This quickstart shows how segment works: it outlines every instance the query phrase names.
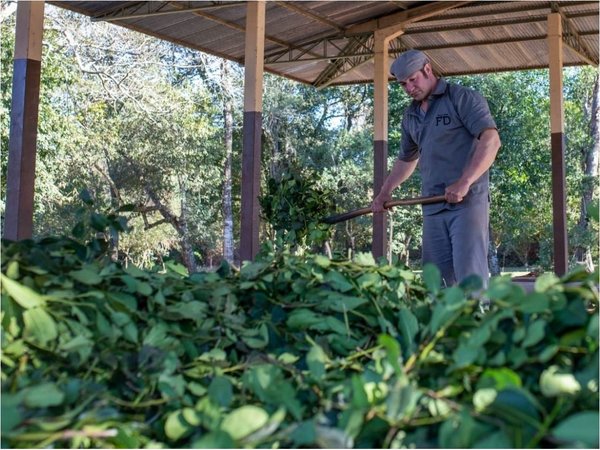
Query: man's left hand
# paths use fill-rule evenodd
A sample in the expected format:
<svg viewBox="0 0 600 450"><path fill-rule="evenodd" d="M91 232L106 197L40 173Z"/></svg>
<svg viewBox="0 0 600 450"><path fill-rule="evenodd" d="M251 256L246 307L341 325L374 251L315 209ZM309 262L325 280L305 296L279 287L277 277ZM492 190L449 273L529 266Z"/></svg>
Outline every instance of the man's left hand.
<svg viewBox="0 0 600 450"><path fill-rule="evenodd" d="M470 185L467 183L460 180L445 188L445 198L448 203L460 203L464 198L467 195Z"/></svg>

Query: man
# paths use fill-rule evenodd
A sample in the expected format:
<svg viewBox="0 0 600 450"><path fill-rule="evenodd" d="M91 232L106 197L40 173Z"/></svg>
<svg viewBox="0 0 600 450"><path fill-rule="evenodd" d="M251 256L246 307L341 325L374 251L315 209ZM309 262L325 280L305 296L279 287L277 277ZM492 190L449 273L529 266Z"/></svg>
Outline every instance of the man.
<svg viewBox="0 0 600 450"><path fill-rule="evenodd" d="M487 261L489 217L489 170L501 145L497 129L486 101L479 93L461 86L448 83L434 74L428 57L422 51L410 50L400 55L391 66L391 72L414 102L404 111L402 123L402 140L400 153L390 173L372 204L372 211L377 214L385 210L384 203L390 200L392 191L408 178L419 164L422 180L422 196L445 195L445 202L423 206L423 263L434 263L440 270L446 286L454 284L473 274L480 276L485 287L489 279L489 270Z"/></svg>

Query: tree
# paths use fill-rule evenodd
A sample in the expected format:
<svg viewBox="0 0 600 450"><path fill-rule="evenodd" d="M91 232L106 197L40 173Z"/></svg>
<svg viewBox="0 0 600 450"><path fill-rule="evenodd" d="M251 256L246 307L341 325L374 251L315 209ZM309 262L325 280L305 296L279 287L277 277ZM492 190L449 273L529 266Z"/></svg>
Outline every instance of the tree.
<svg viewBox="0 0 600 450"><path fill-rule="evenodd" d="M588 210L598 196L598 170L600 155L600 103L599 80L600 76L597 70L591 69L577 69L568 71L566 79L566 95L568 112L567 117L567 131L569 148L572 154L573 166L569 172L577 174L574 190L580 196L580 210L577 222L571 229L570 234L573 238L573 259L576 264L584 264L589 271L594 271L594 257L597 257L597 229L590 223Z"/></svg>

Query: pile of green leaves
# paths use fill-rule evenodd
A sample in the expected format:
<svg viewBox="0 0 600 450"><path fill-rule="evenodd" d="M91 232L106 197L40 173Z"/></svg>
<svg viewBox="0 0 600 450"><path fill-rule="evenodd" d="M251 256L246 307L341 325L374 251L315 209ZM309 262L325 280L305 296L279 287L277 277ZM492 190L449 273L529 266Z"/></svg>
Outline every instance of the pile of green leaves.
<svg viewBox="0 0 600 450"><path fill-rule="evenodd" d="M112 262L96 247L65 238L2 244L2 444L6 447L165 447L368 447L598 447L598 353L597 274L573 273L561 280L550 274L539 278L531 295L504 278L493 279L485 294L493 303L488 313L479 312L477 280L442 290L438 271L429 265L419 277L405 267L375 263L369 255L360 255L353 261L333 261L323 256L266 255L237 271L224 264L217 272L186 275L176 265L165 271L144 271Z"/></svg>
<svg viewBox="0 0 600 450"><path fill-rule="evenodd" d="M329 226L319 221L329 212L335 210L334 193L331 189L322 186L320 175L313 170L302 168L296 162L276 178L269 178L264 195L260 196L260 201L262 218L273 227L275 234L274 242L281 248L291 248L295 250L314 247L320 247L327 240L331 238L332 230Z"/></svg>

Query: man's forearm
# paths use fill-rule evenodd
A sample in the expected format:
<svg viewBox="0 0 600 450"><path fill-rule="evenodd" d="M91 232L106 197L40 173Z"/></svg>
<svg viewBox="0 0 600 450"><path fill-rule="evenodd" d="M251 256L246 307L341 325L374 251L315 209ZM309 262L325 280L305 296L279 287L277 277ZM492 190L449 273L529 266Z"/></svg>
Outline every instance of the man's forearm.
<svg viewBox="0 0 600 450"><path fill-rule="evenodd" d="M410 176L416 168L417 162L418 160L407 162L399 160L396 160L392 169L383 184L381 189L377 194L372 204L372 211L375 213L383 212L385 203L391 199L391 192Z"/></svg>
<svg viewBox="0 0 600 450"><path fill-rule="evenodd" d="M493 129L489 129L484 131L480 137L479 141L471 160L462 175L460 179L470 186L472 184L484 174L490 168L494 161L501 144L497 130Z"/></svg>
<svg viewBox="0 0 600 450"><path fill-rule="evenodd" d="M418 160L411 161L407 162L400 160L396 160L393 167L385 181L381 189L379 194L391 195L391 192L407 179L408 179L415 169L417 165Z"/></svg>
<svg viewBox="0 0 600 450"><path fill-rule="evenodd" d="M501 143L496 129L487 129L481 135L474 153L470 161L459 180L446 187L445 192L446 200L450 203L456 203L461 202L468 192L471 185L489 169L494 161Z"/></svg>

